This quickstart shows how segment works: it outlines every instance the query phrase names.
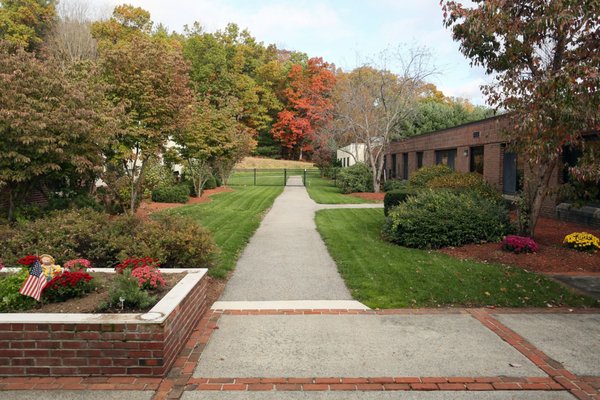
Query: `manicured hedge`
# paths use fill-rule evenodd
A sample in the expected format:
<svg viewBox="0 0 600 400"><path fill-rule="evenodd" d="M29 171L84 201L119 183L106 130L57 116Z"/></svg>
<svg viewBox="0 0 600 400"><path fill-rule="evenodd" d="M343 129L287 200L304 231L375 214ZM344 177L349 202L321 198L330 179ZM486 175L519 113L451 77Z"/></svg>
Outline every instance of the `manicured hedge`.
<svg viewBox="0 0 600 400"><path fill-rule="evenodd" d="M91 261L93 267L113 267L122 259L148 256L159 260L161 267L186 268L207 268L212 266L217 249L210 232L193 221L180 216L161 215L151 219L144 219L134 216L112 216L87 209L54 212L43 218L0 229L0 239L3 244L2 258L6 266L16 266L18 259L28 254L51 254L60 263L70 259L85 258Z"/></svg>
<svg viewBox="0 0 600 400"><path fill-rule="evenodd" d="M506 208L499 204L484 197L473 191L460 192L442 189L434 190L428 189L409 197L402 203L390 210L384 230L387 239L402 246L420 248L438 248L448 246L460 246L468 243L499 242L510 229L510 222Z"/></svg>
<svg viewBox="0 0 600 400"><path fill-rule="evenodd" d="M363 163L357 163L349 167L340 169L338 173L336 183L343 193L366 192L373 192L373 180L371 172L367 165Z"/></svg>
<svg viewBox="0 0 600 400"><path fill-rule="evenodd" d="M156 202L175 203L185 203L189 200L190 190L188 186L183 184L178 185L158 187L152 191L152 200Z"/></svg>
<svg viewBox="0 0 600 400"><path fill-rule="evenodd" d="M410 187L403 187L405 188L390 191L385 193L384 200L384 213L387 217L392 208L404 202L410 196L415 194L416 190Z"/></svg>

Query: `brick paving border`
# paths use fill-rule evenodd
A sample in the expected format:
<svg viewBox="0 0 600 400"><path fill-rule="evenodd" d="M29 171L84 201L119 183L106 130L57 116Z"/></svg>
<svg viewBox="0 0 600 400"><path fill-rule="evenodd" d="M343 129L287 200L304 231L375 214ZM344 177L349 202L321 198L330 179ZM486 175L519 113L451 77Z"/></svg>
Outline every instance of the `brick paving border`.
<svg viewBox="0 0 600 400"><path fill-rule="evenodd" d="M0 378L0 390L141 390L156 391L152 400L179 399L185 390L254 391L371 391L375 390L416 391L454 391L535 390L568 391L579 400L600 400L600 377L576 376L534 346L521 336L494 318L494 314L529 313L548 313L597 314L599 310L560 308L531 308L527 309L490 307L476 309L460 308L426 309L360 310L246 310L207 311L192 332L169 372L165 378L116 377L57 377L23 378L14 377ZM316 377L296 378L274 377L241 378L231 377L206 377L196 378L192 376L202 352L209 341L212 334L217 328L221 315L358 315L470 315L521 353L549 376L545 377L410 377Z"/></svg>

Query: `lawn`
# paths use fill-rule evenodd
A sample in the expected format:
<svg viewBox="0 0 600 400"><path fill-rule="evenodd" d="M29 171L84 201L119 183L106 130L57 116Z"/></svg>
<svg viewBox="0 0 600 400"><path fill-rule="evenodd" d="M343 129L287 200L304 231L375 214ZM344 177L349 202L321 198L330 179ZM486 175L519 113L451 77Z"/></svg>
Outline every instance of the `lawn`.
<svg viewBox="0 0 600 400"><path fill-rule="evenodd" d="M438 252L404 248L384 241L379 237L384 219L382 209L344 209L340 210L320 210L316 217L317 227L354 298L373 308L432 307L453 305L458 306L493 306L520 307L530 306L543 307L560 305L579 306L599 306L595 300L575 294L543 276L506 266L459 260Z"/></svg>
<svg viewBox="0 0 600 400"><path fill-rule="evenodd" d="M368 203L369 201L360 198L342 194L339 188L334 185L334 181L326 178L322 178L316 174L310 174L307 178L307 183L306 187L309 195L316 203L323 204L353 204Z"/></svg>
<svg viewBox="0 0 600 400"><path fill-rule="evenodd" d="M166 212L192 218L212 232L216 243L221 251L216 265L210 271L211 276L219 278L225 278L228 272L234 269L236 261L251 237L258 227L265 213L271 206L274 200L283 190L282 186L276 187L258 186L256 187L236 187L235 191L222 193L211 196L212 202L186 206L173 209Z"/></svg>

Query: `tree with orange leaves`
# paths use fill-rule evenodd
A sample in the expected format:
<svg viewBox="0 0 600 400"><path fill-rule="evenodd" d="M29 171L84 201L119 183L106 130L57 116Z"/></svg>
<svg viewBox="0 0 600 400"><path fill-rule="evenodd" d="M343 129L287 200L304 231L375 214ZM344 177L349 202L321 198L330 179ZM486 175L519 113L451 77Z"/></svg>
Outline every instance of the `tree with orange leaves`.
<svg viewBox="0 0 600 400"><path fill-rule="evenodd" d="M284 92L288 105L279 113L277 122L273 125L272 132L273 137L281 142L283 147L287 149L287 157L297 156L301 161L306 154L313 151L313 141L317 130L331 120L333 107L331 96L336 80L332 65L324 62L322 58L310 58L306 66L299 64L293 64L288 75L288 86Z"/></svg>

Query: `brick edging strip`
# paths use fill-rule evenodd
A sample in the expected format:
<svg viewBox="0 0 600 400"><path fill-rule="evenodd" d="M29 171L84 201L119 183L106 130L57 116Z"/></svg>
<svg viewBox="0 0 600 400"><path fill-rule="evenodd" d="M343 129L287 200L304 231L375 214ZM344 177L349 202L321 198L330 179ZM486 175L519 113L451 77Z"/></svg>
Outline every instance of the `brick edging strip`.
<svg viewBox="0 0 600 400"><path fill-rule="evenodd" d="M463 391L526 390L564 390L563 386L549 377L529 377L525 378L505 377L382 377L360 378L342 378L191 378L185 390L214 391L339 391Z"/></svg>
<svg viewBox="0 0 600 400"><path fill-rule="evenodd" d="M565 369L563 365L553 359L537 348L523 337L502 323L491 315L487 310L478 309L468 310L472 316L510 345L522 354L559 384L580 400L599 400L600 398L598 391L583 379L581 379L569 371Z"/></svg>

